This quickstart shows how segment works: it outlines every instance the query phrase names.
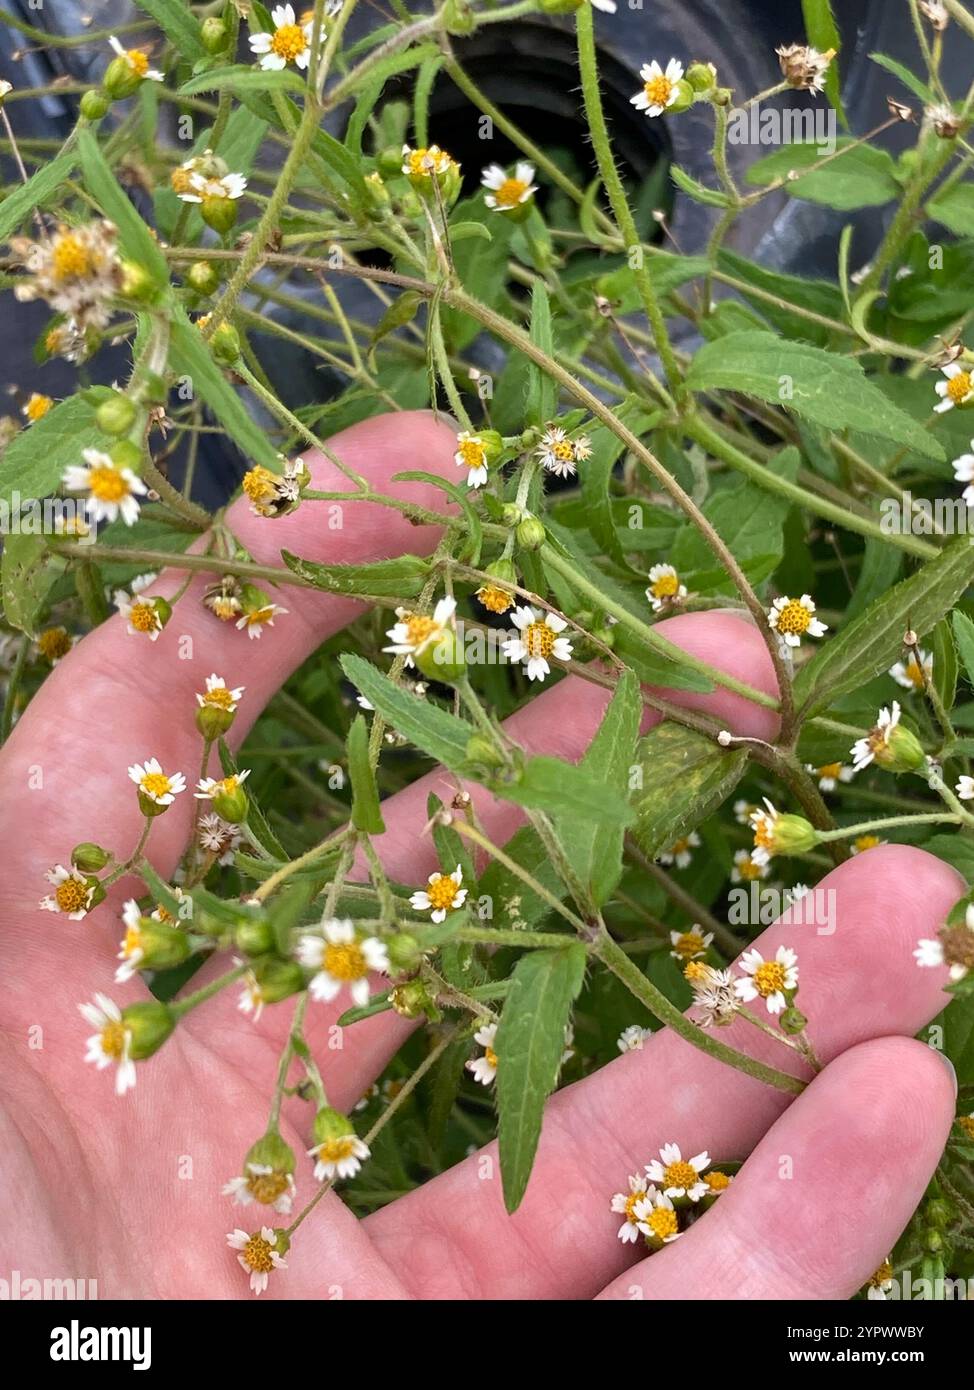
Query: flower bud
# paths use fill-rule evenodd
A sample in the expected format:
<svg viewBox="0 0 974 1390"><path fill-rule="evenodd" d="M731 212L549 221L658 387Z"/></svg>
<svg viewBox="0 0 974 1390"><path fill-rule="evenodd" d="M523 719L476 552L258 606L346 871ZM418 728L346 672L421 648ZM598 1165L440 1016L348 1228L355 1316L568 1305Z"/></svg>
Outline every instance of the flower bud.
<svg viewBox="0 0 974 1390"><path fill-rule="evenodd" d="M780 814L775 817L773 831L774 853L784 855L805 853L818 843L818 837L813 825L803 817L792 814Z"/></svg>
<svg viewBox="0 0 974 1390"><path fill-rule="evenodd" d="M196 709L196 721L197 727L203 737L209 742L213 742L229 730L235 720L235 711L217 705L204 703Z"/></svg>
<svg viewBox="0 0 974 1390"><path fill-rule="evenodd" d="M198 294L208 296L213 294L220 285L220 274L215 264L207 261L199 261L193 263L189 268L186 275L187 284Z"/></svg>
<svg viewBox="0 0 974 1390"><path fill-rule="evenodd" d="M389 997L392 1007L397 1014L408 1019L416 1019L424 1015L432 1022L438 1021L441 1014L427 984L422 980L417 978L406 981L392 990Z"/></svg>
<svg viewBox="0 0 974 1390"><path fill-rule="evenodd" d="M102 91L113 100L120 100L132 95L141 85L143 78L133 68L126 58L120 55L112 60L107 67L102 80Z"/></svg>
<svg viewBox="0 0 974 1390"><path fill-rule="evenodd" d="M156 297L159 287L156 281L145 267L137 262L126 260L122 262L122 279L121 292L126 298L140 302L150 302Z"/></svg>
<svg viewBox="0 0 974 1390"><path fill-rule="evenodd" d="M793 1005L788 1007L781 1013L779 1022L783 1032L790 1035L799 1035L804 1032L808 1021L805 1015Z"/></svg>
<svg viewBox="0 0 974 1390"><path fill-rule="evenodd" d="M674 115L683 113L693 105L696 94L692 85L685 78L676 83L676 95L667 108L667 114Z"/></svg>
<svg viewBox="0 0 974 1390"><path fill-rule="evenodd" d="M457 37L464 37L472 33L475 27L475 17L468 0L447 0L442 12L444 23L447 33Z"/></svg>
<svg viewBox="0 0 974 1390"><path fill-rule="evenodd" d="M354 1134L355 1130L353 1124L347 1116L333 1107L326 1106L319 1109L315 1116L313 1127L313 1140L315 1146L327 1143L332 1140L343 1138Z"/></svg>
<svg viewBox="0 0 974 1390"><path fill-rule="evenodd" d="M107 113L110 108L111 103L106 93L95 89L91 89L82 95L80 103L80 113L87 120L93 122L101 120Z"/></svg>
<svg viewBox="0 0 974 1390"><path fill-rule="evenodd" d="M304 973L298 963L275 957L263 957L257 961L254 967L254 973L263 1000L267 1003L275 1003L303 990L305 985Z"/></svg>
<svg viewBox="0 0 974 1390"><path fill-rule="evenodd" d="M712 63L695 62L690 65L685 74L686 80L694 91L701 94L711 92L715 87L717 78L716 69Z"/></svg>
<svg viewBox="0 0 974 1390"><path fill-rule="evenodd" d="M391 965L397 973L415 970L424 958L422 948L416 937L409 933L400 932L388 938L386 943L388 956Z"/></svg>
<svg viewBox="0 0 974 1390"><path fill-rule="evenodd" d="M238 215L237 204L235 199L223 196L208 196L203 198L200 209L203 220L210 227L219 234L224 235L230 231L236 223Z"/></svg>
<svg viewBox="0 0 974 1390"><path fill-rule="evenodd" d="M465 761L476 766L497 767L504 765L504 759L496 745L483 734L473 734L468 741L465 750Z"/></svg>
<svg viewBox="0 0 974 1390"><path fill-rule="evenodd" d="M176 1018L168 1006L158 1001L153 1000L130 1005L122 1011L121 1023L131 1034L129 1054L134 1061L143 1060L154 1054L170 1036L176 1024Z"/></svg>
<svg viewBox="0 0 974 1390"><path fill-rule="evenodd" d="M388 215L391 200L389 192L379 171L374 171L365 177L366 203L369 213L380 220L384 220Z"/></svg>
<svg viewBox="0 0 974 1390"><path fill-rule="evenodd" d="M247 1152L244 1162L244 1167L253 1164L269 1167L277 1173L290 1174L294 1172L296 1167L296 1158L293 1150L278 1133L268 1132L253 1144Z"/></svg>
<svg viewBox="0 0 974 1390"><path fill-rule="evenodd" d="M535 516L529 515L519 522L516 529L516 538L519 545L526 550L538 550L546 539L546 532L543 522Z"/></svg>
<svg viewBox="0 0 974 1390"><path fill-rule="evenodd" d="M234 943L237 949L249 957L261 955L271 950L275 944L273 930L269 922L262 918L247 918L241 920L234 929Z"/></svg>
<svg viewBox="0 0 974 1390"><path fill-rule="evenodd" d="M142 450L130 439L123 439L111 447L109 453L115 466L120 469L129 469L138 475L142 469L143 455Z"/></svg>
<svg viewBox="0 0 974 1390"><path fill-rule="evenodd" d="M117 391L113 391L110 397L104 400L96 409L96 422L99 428L107 434L114 436L123 436L128 434L134 425L138 409L128 397Z"/></svg>
<svg viewBox="0 0 974 1390"><path fill-rule="evenodd" d="M167 969L183 963L192 953L193 947L185 931L150 917L141 917L138 932L139 945L142 953L139 963L139 969Z"/></svg>
<svg viewBox="0 0 974 1390"><path fill-rule="evenodd" d="M445 628L437 639L414 654L413 659L420 672L429 679L449 684L460 680L465 674L466 666L461 637L453 627Z"/></svg>
<svg viewBox="0 0 974 1390"><path fill-rule="evenodd" d="M237 777L231 775L223 779L218 789L214 789L211 799L212 809L224 820L233 825L245 823L249 812L249 801L246 791Z"/></svg>
<svg viewBox="0 0 974 1390"><path fill-rule="evenodd" d="M107 850L92 842L83 842L75 847L71 854L71 861L81 872L87 874L96 873L105 867L112 857Z"/></svg>
<svg viewBox="0 0 974 1390"><path fill-rule="evenodd" d="M376 162L379 173L385 177L390 178L401 174L402 160L401 146L388 146L378 153Z"/></svg>
<svg viewBox="0 0 974 1390"><path fill-rule="evenodd" d="M514 503L505 503L502 508L501 517L503 524L509 527L514 527L520 522L524 514L521 508Z"/></svg>
<svg viewBox="0 0 974 1390"><path fill-rule="evenodd" d="M216 16L208 16L202 23L200 27L200 35L203 46L209 54L218 54L226 47L229 37L229 31L223 20Z"/></svg>
<svg viewBox="0 0 974 1390"><path fill-rule="evenodd" d="M239 333L230 323L223 322L215 330L210 340L211 349L217 362L226 367L233 367L239 360L241 351Z"/></svg>

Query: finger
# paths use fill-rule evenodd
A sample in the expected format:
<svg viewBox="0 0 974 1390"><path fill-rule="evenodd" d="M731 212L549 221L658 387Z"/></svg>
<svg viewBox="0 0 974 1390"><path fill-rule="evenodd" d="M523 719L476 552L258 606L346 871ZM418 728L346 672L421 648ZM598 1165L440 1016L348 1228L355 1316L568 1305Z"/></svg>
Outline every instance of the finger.
<svg viewBox="0 0 974 1390"><path fill-rule="evenodd" d="M494 1144L368 1220L370 1232L389 1261L407 1261L414 1284L445 1296L452 1286L478 1297L591 1297L627 1265L630 1249L617 1241L618 1218L609 1214L609 1199L667 1143L678 1142L686 1155L705 1150L730 1160L747 1154L791 1098L704 1054L666 1028L595 1074L559 1093L549 1103L535 1165L524 1201L512 1217L505 1214ZM800 969L799 1001L814 1045L824 1061L869 1038L894 1034L913 1035L943 1007L946 970L918 969L911 953L919 937L932 936L964 888L959 876L940 860L909 846L876 847L833 870L818 887L833 909L834 933L819 935L815 927L772 926L755 941L766 959L783 943L797 949ZM782 1046L739 1020L720 1034L733 1047L781 1067Z"/></svg>
<svg viewBox="0 0 974 1390"><path fill-rule="evenodd" d="M883 1038L855 1046L830 1064L772 1127L714 1207L680 1237L614 1280L599 1296L606 1299L776 1300L849 1299L886 1259L914 1211L939 1160L952 1123L956 1090L952 1073L939 1053L911 1039Z"/></svg>

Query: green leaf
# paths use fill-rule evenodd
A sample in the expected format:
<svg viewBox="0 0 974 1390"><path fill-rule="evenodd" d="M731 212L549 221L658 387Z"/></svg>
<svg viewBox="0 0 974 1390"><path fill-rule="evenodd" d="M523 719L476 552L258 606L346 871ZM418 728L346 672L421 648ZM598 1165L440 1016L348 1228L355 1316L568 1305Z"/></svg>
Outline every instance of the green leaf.
<svg viewBox="0 0 974 1390"><path fill-rule="evenodd" d="M528 425L540 426L552 419L556 413L557 391L552 379L532 362L528 364L528 388L524 419ZM554 354L550 303L544 283L538 278L533 285L530 330L532 343L550 357Z"/></svg>
<svg viewBox="0 0 974 1390"><path fill-rule="evenodd" d="M347 677L392 727L426 753L452 770L458 769L466 761L466 747L473 730L470 725L428 701L406 692L364 659L353 654L345 654L339 659Z"/></svg>
<svg viewBox="0 0 974 1390"><path fill-rule="evenodd" d="M944 225L957 236L974 236L974 186L968 183L960 183L929 200L926 206L929 216Z"/></svg>
<svg viewBox="0 0 974 1390"><path fill-rule="evenodd" d="M572 1005L582 986L587 957L580 943L557 949L530 952L516 964L496 1038L496 1050L500 1061L497 1073L498 1136L504 1198L508 1213L517 1210L526 1190L540 1136L544 1105L557 1082Z"/></svg>
<svg viewBox="0 0 974 1390"><path fill-rule="evenodd" d="M676 164L670 166L670 174L678 189L695 201L704 205L719 208L726 208L730 206L730 200L728 195L722 191L705 186Z"/></svg>
<svg viewBox="0 0 974 1390"><path fill-rule="evenodd" d="M813 172L801 173L822 160L823 150L815 143L789 144L751 165L746 174L747 183L760 187L780 179L786 179L783 190L791 196L842 210L851 210L869 206L880 206L899 198L901 190L895 175L896 167L889 153L869 145L855 145L849 140L838 140L836 148L845 152ZM801 175L794 180L787 177L793 171Z"/></svg>
<svg viewBox="0 0 974 1390"><path fill-rule="evenodd" d="M499 928L533 927L553 911L549 903L532 889L517 875L498 861L492 860L479 880L479 894L490 898L492 905L492 923ZM551 861L551 856L532 825L522 827L504 847L507 857L524 870L539 884L561 900L568 892Z"/></svg>
<svg viewBox="0 0 974 1390"><path fill-rule="evenodd" d="M953 632L958 655L963 666L969 683L974 687L974 623L966 614L959 610L955 610L952 615Z"/></svg>
<svg viewBox="0 0 974 1390"><path fill-rule="evenodd" d="M31 637L37 636L37 624L48 594L57 576L57 568L52 566L52 554L43 535L25 534L5 534L0 559L0 589L2 593L3 614L7 623Z"/></svg>
<svg viewBox="0 0 974 1390"><path fill-rule="evenodd" d="M24 501L42 498L57 490L66 467L70 464L82 464L82 450L105 445L105 435L95 424L94 406L76 394L55 405L42 418L18 433L4 451L0 479L0 495L8 504L15 493Z"/></svg>
<svg viewBox="0 0 974 1390"><path fill-rule="evenodd" d="M842 43L840 33L833 14L831 0L802 0L802 10L809 43L821 52L841 49ZM837 61L833 60L826 75L825 92L844 126L848 126L840 94L840 75Z"/></svg>
<svg viewBox="0 0 974 1390"><path fill-rule="evenodd" d="M516 780L508 781L497 779L490 782L490 788L497 796L523 806L548 812L553 815L566 814L580 818L590 825L593 821L615 826L627 825L633 818L633 812L624 798L614 799L606 798L604 786L598 776L582 767L544 755L528 759Z"/></svg>
<svg viewBox="0 0 974 1390"><path fill-rule="evenodd" d="M926 106L938 106L938 99L929 86L923 82L902 64L885 54L874 52L868 55L871 60L898 78L903 85Z"/></svg>
<svg viewBox="0 0 974 1390"><path fill-rule="evenodd" d="M395 559L357 565L347 564L326 565L302 559L283 549L280 556L289 569L319 589L331 593L358 596L380 597L395 596L404 599L415 598L421 591L429 575L430 565L428 561L417 556L406 554Z"/></svg>
<svg viewBox="0 0 974 1390"><path fill-rule="evenodd" d="M39 167L26 183L17 186L0 202L0 241L5 242L35 209L44 205L72 173L77 157L71 152L64 152L48 163Z"/></svg>
<svg viewBox="0 0 974 1390"><path fill-rule="evenodd" d="M613 469L625 446L615 435L603 426L598 426L590 432L589 438L592 452L581 473L581 487L587 525L592 537L621 569L642 578L642 573L631 569L626 559L625 548L613 516L609 489ZM636 422L630 419L625 422L639 435L646 433L660 419L660 411L650 416L645 416Z"/></svg>
<svg viewBox="0 0 974 1390"><path fill-rule="evenodd" d="M269 855L280 860L289 860L288 853L271 829L252 789L248 783L247 790L248 808L247 825L254 837ZM219 756L224 776L230 776L238 771L237 761L224 740L220 739L218 745Z"/></svg>
<svg viewBox="0 0 974 1390"><path fill-rule="evenodd" d="M360 713L353 721L349 730L347 745L349 771L352 788L352 803L351 820L355 828L370 834L382 834L385 830L375 776L369 757L369 737L365 719Z"/></svg>
<svg viewBox="0 0 974 1390"><path fill-rule="evenodd" d="M267 70L251 65L219 66L193 76L179 90L181 95L187 96L206 91L217 91L228 90L236 95L251 92L288 91L300 96L306 94L307 82L292 69Z"/></svg>
<svg viewBox="0 0 974 1390"><path fill-rule="evenodd" d="M153 18L184 58L198 60L209 56L202 42L200 24L183 0L137 0L139 7Z"/></svg>
<svg viewBox="0 0 974 1390"><path fill-rule="evenodd" d="M166 259L159 245L127 196L107 162L92 132L83 129L78 136L78 148L80 155L85 188L106 216L118 228L119 244L125 257L141 265L159 287L169 285L169 274Z"/></svg>
<svg viewBox="0 0 974 1390"><path fill-rule="evenodd" d="M746 288L736 286L737 291L763 315L783 336L824 346L831 340L834 330L815 323L784 306L771 302L764 296L769 294L825 317L842 322L844 318L844 303L841 291L835 285L823 280L813 280L768 269L724 248L718 253L717 263L720 270L765 294L749 294Z"/></svg>
<svg viewBox="0 0 974 1390"><path fill-rule="evenodd" d="M951 626L947 618L942 618L934 630L932 645L933 667L933 685L944 706L948 711L952 709L955 701L958 670L958 654L954 642Z"/></svg>
<svg viewBox="0 0 974 1390"><path fill-rule="evenodd" d="M922 639L951 608L974 580L974 548L967 537L959 537L920 569L879 598L818 651L813 659L800 670L795 682L795 702L807 715L816 713L837 696L856 688L885 670L901 655L903 634L911 627Z"/></svg>
<svg viewBox="0 0 974 1390"><path fill-rule="evenodd" d="M634 800L636 820L632 835L646 856L652 858L684 837L711 814L728 797L743 775L747 765L747 752L740 748L725 751L714 740L682 725L664 721L642 738L635 757L642 770L641 787Z"/></svg>
<svg viewBox="0 0 974 1390"><path fill-rule="evenodd" d="M866 377L859 363L807 344L789 342L768 332L746 331L732 334L698 349L687 376L687 384L694 391L731 390L783 407L808 420L834 430L851 429L908 446L925 457L941 461L945 456L942 446L923 427L896 406Z"/></svg>

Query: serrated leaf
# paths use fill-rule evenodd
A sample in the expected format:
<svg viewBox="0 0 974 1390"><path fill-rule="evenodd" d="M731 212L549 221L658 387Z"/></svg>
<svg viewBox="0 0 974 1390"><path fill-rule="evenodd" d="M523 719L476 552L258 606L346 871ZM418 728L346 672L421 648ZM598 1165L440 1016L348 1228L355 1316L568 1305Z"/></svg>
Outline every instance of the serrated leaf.
<svg viewBox="0 0 974 1390"><path fill-rule="evenodd" d="M454 771L465 762L467 743L473 731L470 725L428 701L411 694L395 684L367 661L353 654L345 654L340 659L345 674L381 715L390 726L430 756Z"/></svg>
<svg viewBox="0 0 974 1390"><path fill-rule="evenodd" d="M404 599L414 598L420 593L429 575L430 563L415 555L403 555L395 559L357 565L347 564L329 565L302 559L283 549L281 558L290 570L324 592L354 596L365 595L378 597L395 595Z"/></svg>
<svg viewBox="0 0 974 1390"><path fill-rule="evenodd" d="M867 378L859 362L801 343L791 342L767 332L747 331L730 334L697 350L686 379L689 387L695 391L732 390L781 406L808 420L834 430L851 429L908 446L924 456L941 462L945 456L942 446L923 427L896 406Z"/></svg>
<svg viewBox="0 0 974 1390"><path fill-rule="evenodd" d="M516 1211L526 1191L540 1135L545 1102L556 1084L573 1002L580 992L586 968L586 952L579 943L553 950L535 951L522 957L514 969L509 992L497 1031L495 1047L501 1061L497 1074L498 1138L504 1198L508 1212Z"/></svg>
<svg viewBox="0 0 974 1390"><path fill-rule="evenodd" d="M360 713L353 721L348 734L347 745L349 772L352 788L352 805L351 820L356 829L372 834L382 834L385 830L374 773L369 757L369 737L365 719Z"/></svg>
<svg viewBox="0 0 974 1390"><path fill-rule="evenodd" d="M722 804L740 780L747 766L747 754L742 748L724 750L712 739L684 726L664 721L642 738L637 748L636 759L642 770L642 784L633 801L636 817L632 835L645 855L651 859L684 837Z"/></svg>
<svg viewBox="0 0 974 1390"><path fill-rule="evenodd" d="M189 96L200 92L228 90L236 94L242 94L247 92L288 91L300 96L306 94L307 85L304 79L291 69L268 70L248 64L218 67L198 74L189 79L179 90L181 95Z"/></svg>
<svg viewBox="0 0 974 1390"><path fill-rule="evenodd" d="M719 252L717 262L719 269L761 293L749 294L747 288L736 286L737 291L783 334L794 339L808 341L823 347L831 338L834 331L792 311L787 305L792 304L840 322L844 319L844 304L841 291L828 281L801 277L766 268L725 248Z"/></svg>
<svg viewBox="0 0 974 1390"><path fill-rule="evenodd" d="M763 186L779 179L786 179L784 190L790 196L842 210L852 210L869 206L881 206L899 198L901 190L896 177L896 166L888 152L869 145L855 145L849 140L838 140L835 149L844 151L839 158L830 158L822 168L804 174L828 154L816 143L789 144L752 164L746 174L747 183ZM793 172L799 176L794 179L787 177Z"/></svg>
<svg viewBox="0 0 974 1390"><path fill-rule="evenodd" d="M551 420L555 413L557 398L557 390L551 378L532 362L528 364L528 387L525 411L525 420L528 425L540 426ZM538 278L533 284L530 329L532 343L550 357L554 354L550 303L544 283Z"/></svg>
<svg viewBox="0 0 974 1390"><path fill-rule="evenodd" d="M43 535L23 534L8 534L4 536L0 567L0 582L4 617L7 623L29 636L36 637L38 619L57 574L57 569L52 567L52 556Z"/></svg>
<svg viewBox="0 0 974 1390"><path fill-rule="evenodd" d="M73 152L64 152L48 163L39 167L26 183L17 186L0 202L0 242L5 242L35 209L44 205L72 173L77 159Z"/></svg>
<svg viewBox="0 0 974 1390"><path fill-rule="evenodd" d="M137 0L139 7L153 18L184 58L195 60L208 56L202 40L199 22L184 0Z"/></svg>
<svg viewBox="0 0 974 1390"><path fill-rule="evenodd" d="M960 183L935 196L927 202L926 209L929 216L941 223L956 235L964 237L974 235L974 186L968 183Z"/></svg>
<svg viewBox="0 0 974 1390"><path fill-rule="evenodd" d="M623 827L633 819L633 814L625 798L606 798L600 778L585 768L545 756L537 756L527 760L516 779L510 781L495 779L488 784L495 795L525 807L545 811L552 815L567 814L581 818L590 826L593 821Z"/></svg>

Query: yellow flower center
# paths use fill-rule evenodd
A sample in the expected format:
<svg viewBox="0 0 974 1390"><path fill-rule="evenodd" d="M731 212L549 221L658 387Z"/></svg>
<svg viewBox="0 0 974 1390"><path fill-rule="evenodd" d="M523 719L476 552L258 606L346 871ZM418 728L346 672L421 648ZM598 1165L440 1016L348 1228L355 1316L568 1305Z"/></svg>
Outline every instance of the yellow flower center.
<svg viewBox="0 0 974 1390"><path fill-rule="evenodd" d="M491 1067L496 1071L498 1064L498 1056L495 1050L488 1045L484 1050L484 1058Z"/></svg>
<svg viewBox="0 0 974 1390"><path fill-rule="evenodd" d="M778 630L784 634L800 635L807 631L812 616L806 607L797 600L790 600L780 612L778 619Z"/></svg>
<svg viewBox="0 0 974 1390"><path fill-rule="evenodd" d="M239 613L239 600L232 596L215 596L210 602L211 611L222 621L230 621Z"/></svg>
<svg viewBox="0 0 974 1390"><path fill-rule="evenodd" d="M79 278L89 275L93 269L90 254L82 241L75 233L63 232L56 238L52 254L52 265L55 279L61 281Z"/></svg>
<svg viewBox="0 0 974 1390"><path fill-rule="evenodd" d="M773 850L775 838L774 831L775 819L770 816L759 812L759 818L755 819L753 826L755 847L761 847L767 850Z"/></svg>
<svg viewBox="0 0 974 1390"><path fill-rule="evenodd" d="M705 963L691 959L686 964L683 971L684 977L689 983L701 983L708 979L709 968ZM681 949L680 942L673 948L680 952L681 957L685 954Z"/></svg>
<svg viewBox="0 0 974 1390"><path fill-rule="evenodd" d="M646 82L644 86L645 95L651 105L666 106L670 100L675 85L664 75L657 75Z"/></svg>
<svg viewBox="0 0 974 1390"><path fill-rule="evenodd" d="M259 1174L249 1173L247 1180L247 1189L258 1202L267 1205L273 1204L289 1187L288 1175L279 1171Z"/></svg>
<svg viewBox="0 0 974 1390"><path fill-rule="evenodd" d="M226 686L217 686L207 691L204 697L204 704L214 706L219 708L228 709L234 703L232 693Z"/></svg>
<svg viewBox="0 0 974 1390"><path fill-rule="evenodd" d="M417 647L427 641L431 635L437 631L437 625L431 616L412 614L405 619L407 630L407 641L412 647Z"/></svg>
<svg viewBox="0 0 974 1390"><path fill-rule="evenodd" d="M250 611L246 616L248 626L257 626L271 622L274 616L273 606L267 604L266 606Z"/></svg>
<svg viewBox="0 0 974 1390"><path fill-rule="evenodd" d="M457 886L454 880L448 875L440 875L427 885L427 893L432 907L437 910L447 910L453 907L457 892Z"/></svg>
<svg viewBox="0 0 974 1390"><path fill-rule="evenodd" d="M947 395L955 405L961 404L970 393L972 389L972 378L970 372L962 371L957 374L948 381L947 390Z"/></svg>
<svg viewBox="0 0 974 1390"><path fill-rule="evenodd" d="M513 603L513 596L506 591L496 586L488 584L479 589L476 596L483 606L493 613L500 614L507 612Z"/></svg>
<svg viewBox="0 0 974 1390"><path fill-rule="evenodd" d="M704 1179L711 1191L718 1192L725 1190L730 1185L731 1179L728 1175L718 1170L714 1170L706 1175Z"/></svg>
<svg viewBox="0 0 974 1390"><path fill-rule="evenodd" d="M670 847L668 853L674 856L686 852L690 847L690 843L688 838L681 838L674 842Z"/></svg>
<svg viewBox="0 0 974 1390"><path fill-rule="evenodd" d="M243 1258L251 1270L258 1273L270 1273L274 1268L272 1257L273 1247L260 1233L254 1233L247 1242L242 1251Z"/></svg>
<svg viewBox="0 0 974 1390"><path fill-rule="evenodd" d="M537 621L530 624L523 633L523 641L529 656L534 658L551 659L557 634L544 621Z"/></svg>
<svg viewBox="0 0 974 1390"><path fill-rule="evenodd" d="M502 185L495 190L494 196L498 206L505 209L514 208L520 204L529 186L528 184L516 178L511 177L506 179Z"/></svg>
<svg viewBox="0 0 974 1390"><path fill-rule="evenodd" d="M150 633L156 630L158 626L157 613L155 608L152 604L145 602L139 602L132 605L129 612L129 623L137 632Z"/></svg>
<svg viewBox="0 0 974 1390"><path fill-rule="evenodd" d="M202 333L206 331L213 316L212 313L207 313L195 320L195 325L200 332Z"/></svg>
<svg viewBox="0 0 974 1390"><path fill-rule="evenodd" d="M892 1279L894 1272L892 1264L888 1259L875 1271L869 1281L870 1285L878 1288Z"/></svg>
<svg viewBox="0 0 974 1390"><path fill-rule="evenodd" d="M446 173L453 162L452 158L444 151L433 152L425 146L410 152L407 158L410 175L428 178L433 173L441 175Z"/></svg>
<svg viewBox="0 0 974 1390"><path fill-rule="evenodd" d="M71 650L71 643L70 636L65 628L60 626L47 629L41 633L38 639L38 647L42 656L52 662L65 656Z"/></svg>
<svg viewBox="0 0 974 1390"><path fill-rule="evenodd" d="M251 501L256 503L265 500L274 494L275 488L275 475L265 467L259 465L247 471L242 481L242 489Z"/></svg>
<svg viewBox="0 0 974 1390"><path fill-rule="evenodd" d="M25 414L30 421L34 422L42 418L52 408L53 400L48 396L37 393L32 393L25 407Z"/></svg>
<svg viewBox="0 0 974 1390"><path fill-rule="evenodd" d="M627 1198L625 1205L625 1213L626 1219L630 1224L635 1224L638 1219L635 1213L635 1208L638 1203L645 1199L647 1193L639 1191L631 1193Z"/></svg>
<svg viewBox="0 0 974 1390"><path fill-rule="evenodd" d="M102 502L120 502L129 495L130 487L128 482L117 468L109 465L98 465L89 470L89 486L92 494Z"/></svg>
<svg viewBox="0 0 974 1390"><path fill-rule="evenodd" d="M664 1168L663 1184L664 1188L676 1188L689 1189L698 1181L698 1174L691 1164L685 1161L680 1160L669 1164Z"/></svg>
<svg viewBox="0 0 974 1390"><path fill-rule="evenodd" d="M675 1211L662 1207L654 1207L653 1211L645 1218L654 1235L662 1241L678 1233L678 1221Z"/></svg>
<svg viewBox="0 0 974 1390"><path fill-rule="evenodd" d="M701 954L706 949L702 934L696 931L690 931L681 934L673 945L675 951L683 960L690 960L694 957Z"/></svg>
<svg viewBox="0 0 974 1390"><path fill-rule="evenodd" d="M105 1055L117 1060L124 1055L126 1040L126 1031L120 1021L110 1021L103 1028L101 1034L101 1046Z"/></svg>
<svg viewBox="0 0 974 1390"><path fill-rule="evenodd" d="M148 70L148 57L145 52L138 49L134 49L126 52L125 57L133 73L141 78L145 76Z"/></svg>
<svg viewBox="0 0 974 1390"><path fill-rule="evenodd" d="M841 763L833 763L821 766L817 770L817 776L821 779L838 779L841 772Z"/></svg>
<svg viewBox="0 0 974 1390"><path fill-rule="evenodd" d="M974 1116L962 1116L957 1118L956 1123L965 1135L972 1140L974 1140Z"/></svg>
<svg viewBox="0 0 974 1390"><path fill-rule="evenodd" d="M911 657L905 668L905 674L914 687L921 690L924 686L924 677L922 669L915 658Z"/></svg>
<svg viewBox="0 0 974 1390"><path fill-rule="evenodd" d="M554 443L551 447L551 451L555 458L562 462L573 462L575 455L574 447L571 441L567 440L561 440Z"/></svg>
<svg viewBox="0 0 974 1390"><path fill-rule="evenodd" d="M745 881L753 881L762 877L762 870L761 866L757 864L749 856L741 860L737 866L741 878Z"/></svg>
<svg viewBox="0 0 974 1390"><path fill-rule="evenodd" d="M71 877L64 880L55 891L54 897L61 911L68 913L81 910L87 906L89 891L87 884Z"/></svg>
<svg viewBox="0 0 974 1390"><path fill-rule="evenodd" d="M128 927L122 945L122 952L126 958L129 958L141 949L142 945L140 928L136 926L134 927Z"/></svg>
<svg viewBox="0 0 974 1390"><path fill-rule="evenodd" d="M778 961L763 962L754 972L753 979L755 986L762 997L766 998L784 989L786 978L786 973L784 965Z"/></svg>
<svg viewBox="0 0 974 1390"><path fill-rule="evenodd" d="M948 965L957 965L969 970L974 968L974 931L961 924L961 926L945 928L939 935L944 951L944 957Z"/></svg>
<svg viewBox="0 0 974 1390"><path fill-rule="evenodd" d="M878 846L880 842L879 836L868 834L856 838L853 843L857 852L861 853Z"/></svg>
<svg viewBox="0 0 974 1390"><path fill-rule="evenodd" d="M149 773L144 775L140 784L143 791L151 797L160 797L169 793L171 789L170 777L163 773Z"/></svg>
<svg viewBox="0 0 974 1390"><path fill-rule="evenodd" d="M464 465L472 470L484 466L486 461L484 447L478 437L459 441L457 452L461 455Z"/></svg>
<svg viewBox="0 0 974 1390"><path fill-rule="evenodd" d="M355 1135L345 1135L323 1141L318 1147L318 1155L321 1160L335 1163L353 1156Z"/></svg>
<svg viewBox="0 0 974 1390"><path fill-rule="evenodd" d="M679 586L679 578L676 573L668 574L661 576L652 583L652 590L654 597L661 599L676 596Z"/></svg>
<svg viewBox="0 0 974 1390"><path fill-rule="evenodd" d="M179 167L171 171L170 178L170 183L172 190L178 194L188 193L192 191L192 170Z"/></svg>
<svg viewBox="0 0 974 1390"><path fill-rule="evenodd" d="M163 905L159 904L156 907L152 915L157 921L169 923L173 923L177 920L173 916Z"/></svg>
<svg viewBox="0 0 974 1390"><path fill-rule="evenodd" d="M283 58L287 61L295 61L305 50L307 43L303 29L297 24L285 24L276 30L271 41L271 51L276 55Z"/></svg>
<svg viewBox="0 0 974 1390"><path fill-rule="evenodd" d="M368 968L361 948L357 942L348 943L330 943L326 945L321 966L332 978L344 981L353 981L361 978L368 973Z"/></svg>

